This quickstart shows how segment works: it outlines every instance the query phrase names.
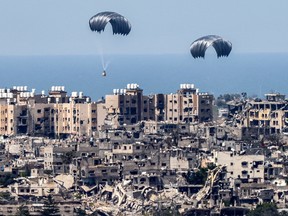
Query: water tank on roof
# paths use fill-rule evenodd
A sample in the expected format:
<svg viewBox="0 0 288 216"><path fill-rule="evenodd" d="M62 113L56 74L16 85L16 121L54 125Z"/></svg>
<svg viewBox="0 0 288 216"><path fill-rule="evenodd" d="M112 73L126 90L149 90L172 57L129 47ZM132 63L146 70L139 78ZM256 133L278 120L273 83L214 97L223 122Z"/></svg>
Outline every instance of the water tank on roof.
<svg viewBox="0 0 288 216"><path fill-rule="evenodd" d="M72 92L72 97L78 97L78 92Z"/></svg>

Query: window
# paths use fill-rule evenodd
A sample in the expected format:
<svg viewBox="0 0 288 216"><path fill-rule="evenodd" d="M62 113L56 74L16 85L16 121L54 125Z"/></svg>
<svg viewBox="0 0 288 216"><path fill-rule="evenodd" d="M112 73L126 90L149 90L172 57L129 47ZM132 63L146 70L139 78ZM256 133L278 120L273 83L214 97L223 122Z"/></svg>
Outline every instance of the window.
<svg viewBox="0 0 288 216"><path fill-rule="evenodd" d="M135 107L132 107L131 110L131 114L134 115L138 112L137 111Z"/></svg>
<svg viewBox="0 0 288 216"><path fill-rule="evenodd" d="M242 167L247 167L248 166L248 162L246 161L244 161L241 163Z"/></svg>

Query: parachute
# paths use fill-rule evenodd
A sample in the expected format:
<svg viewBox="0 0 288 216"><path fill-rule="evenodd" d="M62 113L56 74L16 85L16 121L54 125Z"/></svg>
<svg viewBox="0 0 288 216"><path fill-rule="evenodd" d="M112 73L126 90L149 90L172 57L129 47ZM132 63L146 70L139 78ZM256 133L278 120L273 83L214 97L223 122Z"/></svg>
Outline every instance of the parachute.
<svg viewBox="0 0 288 216"><path fill-rule="evenodd" d="M205 57L205 53L208 47L212 45L216 51L217 55L218 58L224 56L226 56L227 57L230 53L232 49L232 43L229 41L225 40L221 37L216 35L207 35L209 36L205 36L198 39L193 42L190 47L190 51L192 55L194 58L198 58L202 57L203 58Z"/></svg>
<svg viewBox="0 0 288 216"><path fill-rule="evenodd" d="M102 32L100 31L104 31L105 27L109 21L112 26L113 34L115 34L128 35L131 29L131 25L127 19L121 15L115 12L110 12L106 11L108 12L101 12L90 18L89 23L90 28L92 31L96 31L100 33Z"/></svg>

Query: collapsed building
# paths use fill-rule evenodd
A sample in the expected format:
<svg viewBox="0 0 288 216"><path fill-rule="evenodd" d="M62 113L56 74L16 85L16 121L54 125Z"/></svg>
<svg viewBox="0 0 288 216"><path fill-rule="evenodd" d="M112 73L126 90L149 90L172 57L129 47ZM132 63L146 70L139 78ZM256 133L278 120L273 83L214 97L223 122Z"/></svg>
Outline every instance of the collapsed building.
<svg viewBox="0 0 288 216"><path fill-rule="evenodd" d="M258 204L274 201L278 207L284 208L288 201L287 194L287 147L284 139L285 135L286 102L281 95L268 94L266 100L247 100L228 102L228 115L220 118L213 118L213 95L201 93L191 84L182 84L176 94L160 94L148 96L143 95L143 90L136 84L129 84L125 90L114 90L113 95L109 95L103 100L94 104L82 94L74 93L69 97L62 87L53 87L47 96L43 94L37 96L16 87L12 92L5 90L6 98L1 101L2 137L0 147L0 183L9 195L12 202L18 203L12 208L0 194L1 208L8 215L14 215L23 199L27 201L30 211L37 215L33 209L42 209L46 196L53 195L62 206L58 205L63 215L75 215L79 208L90 214L115 215L123 213L133 215L153 214L212 215L223 215L235 212L244 215ZM26 136L7 136L9 123L16 126L9 132L16 131ZM280 135L279 139L267 139L267 135ZM39 207L29 204L36 199ZM7 107L8 95L12 102ZM21 111L15 111L21 102ZM9 113L14 117L7 117Z"/></svg>

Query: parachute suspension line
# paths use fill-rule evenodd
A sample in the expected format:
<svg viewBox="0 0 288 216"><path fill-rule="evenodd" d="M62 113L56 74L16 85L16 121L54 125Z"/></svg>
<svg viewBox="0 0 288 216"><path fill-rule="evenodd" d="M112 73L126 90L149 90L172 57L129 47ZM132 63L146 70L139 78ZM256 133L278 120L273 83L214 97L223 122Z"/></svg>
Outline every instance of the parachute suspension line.
<svg viewBox="0 0 288 216"><path fill-rule="evenodd" d="M104 70L106 69L106 63L105 65L104 55L102 51L100 54L101 62L103 71Z"/></svg>
<svg viewBox="0 0 288 216"><path fill-rule="evenodd" d="M110 61L109 60L105 60L105 58L103 50L101 52L100 50L100 55L102 67L103 70L106 70L108 67L110 63Z"/></svg>
<svg viewBox="0 0 288 216"><path fill-rule="evenodd" d="M101 60L102 70L103 70L102 72L102 76L106 77L104 76L106 76L106 71L108 64L109 63L105 62L104 54L102 44L102 42L101 42L98 48L99 52L100 60Z"/></svg>
<svg viewBox="0 0 288 216"><path fill-rule="evenodd" d="M112 27L113 32L113 36L115 34L123 35L124 36L129 34L131 30L131 25L129 21L123 16L115 12L107 11L106 11L98 13L89 19L89 24L91 31L95 31L99 33L101 33L105 28L108 23L110 23ZM110 62L105 62L103 52L100 53L100 54L102 66L103 69L102 76L106 76L106 70L109 65Z"/></svg>

